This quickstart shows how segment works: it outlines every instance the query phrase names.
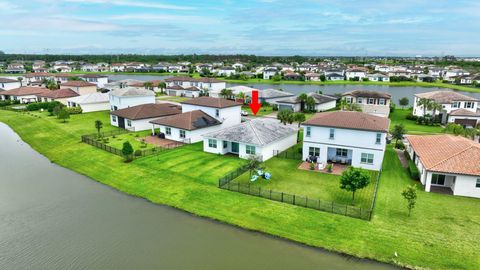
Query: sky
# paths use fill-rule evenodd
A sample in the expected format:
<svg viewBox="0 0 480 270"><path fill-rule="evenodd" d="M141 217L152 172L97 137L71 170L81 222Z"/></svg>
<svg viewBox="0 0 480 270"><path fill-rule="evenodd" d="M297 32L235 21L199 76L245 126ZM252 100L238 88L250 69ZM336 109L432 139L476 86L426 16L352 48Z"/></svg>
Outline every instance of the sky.
<svg viewBox="0 0 480 270"><path fill-rule="evenodd" d="M222 1L200 0L195 1L175 0L27 0L0 0L0 50L9 53L41 53L92 54L117 53L159 54L238 54L275 55L343 56L441 56L445 55L468 56L480 56L480 0L445 1L441 0L386 0L366 1L340 0L336 1L310 0L246 0L240 1L226 0Z"/></svg>

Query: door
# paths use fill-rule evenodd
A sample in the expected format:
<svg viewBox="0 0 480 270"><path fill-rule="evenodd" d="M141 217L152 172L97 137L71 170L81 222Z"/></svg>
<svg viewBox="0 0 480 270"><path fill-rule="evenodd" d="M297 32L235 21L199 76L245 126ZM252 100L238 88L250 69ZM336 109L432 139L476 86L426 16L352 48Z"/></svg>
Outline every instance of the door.
<svg viewBox="0 0 480 270"><path fill-rule="evenodd" d="M239 143L233 142L231 144L231 152L237 154L239 153Z"/></svg>
<svg viewBox="0 0 480 270"><path fill-rule="evenodd" d="M122 117L118 117L118 121L119 121L118 123L120 128L125 128L125 119Z"/></svg>

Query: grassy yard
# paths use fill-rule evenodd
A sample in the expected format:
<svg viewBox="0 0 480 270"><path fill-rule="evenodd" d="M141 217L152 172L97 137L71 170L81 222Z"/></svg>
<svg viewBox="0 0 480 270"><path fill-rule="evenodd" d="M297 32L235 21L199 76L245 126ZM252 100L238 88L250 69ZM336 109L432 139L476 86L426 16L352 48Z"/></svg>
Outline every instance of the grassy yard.
<svg viewBox="0 0 480 270"><path fill-rule="evenodd" d="M142 145L141 138L147 136L151 134L151 130L145 130L147 131L143 131L132 133L128 133L114 136L106 137L107 140L108 138L108 143L105 143L110 146L118 149L122 149L123 147L123 143L127 141L131 144L134 150L142 150L146 149L153 148L156 146L151 144L146 143L146 147L142 147Z"/></svg>
<svg viewBox="0 0 480 270"><path fill-rule="evenodd" d="M268 115L274 112L272 106L262 106L259 110L256 115L253 115L253 114L249 106L247 105L243 105L242 108L242 110L244 110L248 112L249 116L263 116Z"/></svg>
<svg viewBox="0 0 480 270"><path fill-rule="evenodd" d="M300 162L297 160L278 158L273 158L264 163L266 167L265 171L272 173L272 178L269 180L260 179L254 182L250 182L250 175L248 171L236 179L231 182L234 183L238 182L245 184L250 183L252 187L260 187L263 189L270 189L278 192L282 192L309 198L349 205L352 205L352 193L340 189L340 176L331 174L302 170L298 169ZM371 207L377 173L372 171L372 182L366 188L356 192L355 206L367 209Z"/></svg>
<svg viewBox="0 0 480 270"><path fill-rule="evenodd" d="M187 97L175 96L162 95L156 98L157 100L166 101L178 102L179 103L187 100L192 98Z"/></svg>
<svg viewBox="0 0 480 270"><path fill-rule="evenodd" d="M408 134L428 134L443 133L443 128L440 126L434 126L418 125L415 121L406 119L406 116L411 113L411 109L405 109L397 108L391 113L389 117L391 121L390 127L392 130L394 126L398 124L403 124Z"/></svg>
<svg viewBox="0 0 480 270"><path fill-rule="evenodd" d="M138 159L130 163L123 163L122 158L80 142L80 135L95 132L94 120L99 119L104 122L104 130L115 129L109 126L108 112L91 113L71 116L69 122L65 124L54 118L43 115L39 117L7 111L0 111L0 120L13 128L32 147L54 162L128 194L145 198L153 202L169 205L202 216L300 242L365 258L369 258L405 266L439 269L477 269L480 262L478 244L480 240L480 200L423 192L418 185L418 200L412 216L408 218L405 203L400 193L406 186L415 183L402 168L394 150L389 147L387 149L373 218L371 222L281 203L217 188L218 178L246 162L234 157L227 157L201 152L201 144L190 145L166 151L158 155Z"/></svg>

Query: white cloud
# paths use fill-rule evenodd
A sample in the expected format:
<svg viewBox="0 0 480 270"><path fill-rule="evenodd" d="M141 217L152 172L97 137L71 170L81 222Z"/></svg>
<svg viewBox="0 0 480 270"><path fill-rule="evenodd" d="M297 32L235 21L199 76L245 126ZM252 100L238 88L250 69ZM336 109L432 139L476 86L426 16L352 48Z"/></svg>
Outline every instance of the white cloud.
<svg viewBox="0 0 480 270"><path fill-rule="evenodd" d="M128 20L140 20L144 21L165 22L169 22L173 23L178 22L186 22L195 24L202 23L216 23L219 21L215 18L209 17L205 17L193 15L183 15L161 14L135 14L126 14L110 16L104 17L104 19L109 20L121 20L119 21Z"/></svg>
<svg viewBox="0 0 480 270"><path fill-rule="evenodd" d="M190 10L195 9L194 7L177 5L165 4L149 2L144 1L122 0L114 0L110 1L106 0L66 0L66 2L73 2L85 4L101 4L121 6L135 7L148 8L162 9L181 10Z"/></svg>

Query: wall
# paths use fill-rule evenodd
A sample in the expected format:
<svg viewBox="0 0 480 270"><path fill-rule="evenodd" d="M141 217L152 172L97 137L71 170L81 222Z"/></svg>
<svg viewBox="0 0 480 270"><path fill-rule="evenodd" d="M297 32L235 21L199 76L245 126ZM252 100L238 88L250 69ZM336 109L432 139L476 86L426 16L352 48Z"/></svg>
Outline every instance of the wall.
<svg viewBox="0 0 480 270"><path fill-rule="evenodd" d="M212 132L216 131L221 129L221 125L214 126L206 128L194 130L191 131L185 130L185 139L180 137L180 129L172 127L170 127L171 129L171 135L167 135L166 132L166 126L161 126L155 125L156 130L161 130L159 131L165 134L165 138L168 139L181 142L186 139L190 139L190 143L195 143L203 140L203 135ZM152 124L150 124L151 128Z"/></svg>
<svg viewBox="0 0 480 270"><path fill-rule="evenodd" d="M85 113L98 111L109 110L110 108L110 106L108 102L103 102L105 103L99 103L81 104L80 107L82 108L82 112Z"/></svg>
<svg viewBox="0 0 480 270"><path fill-rule="evenodd" d="M336 101L334 100L326 103L316 105L316 110L319 111L324 111L332 109L336 107Z"/></svg>
<svg viewBox="0 0 480 270"><path fill-rule="evenodd" d="M480 176L457 175L455 184L454 189L454 195L457 195L471 197L480 198L480 188L476 188L476 182L479 177L480 179Z"/></svg>
<svg viewBox="0 0 480 270"><path fill-rule="evenodd" d="M116 96L110 95L109 97L111 106L117 106L117 109L121 109L144 104L153 104L157 101L155 101L155 96L124 96L126 97Z"/></svg>
<svg viewBox="0 0 480 270"><path fill-rule="evenodd" d="M21 83L19 82L11 82L9 83L0 83L0 89L9 90L21 87Z"/></svg>
<svg viewBox="0 0 480 270"><path fill-rule="evenodd" d="M241 123L241 106L237 106L225 108L219 108L219 117L216 117L216 108L200 106L187 104L182 104L182 113L191 111L196 110L201 110L211 116L222 122L222 128L226 128Z"/></svg>

